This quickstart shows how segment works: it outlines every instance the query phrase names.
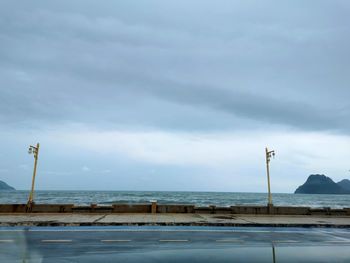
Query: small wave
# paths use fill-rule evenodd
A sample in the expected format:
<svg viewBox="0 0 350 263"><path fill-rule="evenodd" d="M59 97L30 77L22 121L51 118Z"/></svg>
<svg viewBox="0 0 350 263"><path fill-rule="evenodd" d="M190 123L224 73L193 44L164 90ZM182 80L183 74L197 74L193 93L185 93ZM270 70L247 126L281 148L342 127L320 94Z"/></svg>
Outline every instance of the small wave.
<svg viewBox="0 0 350 263"><path fill-rule="evenodd" d="M267 205L267 194L263 193L220 193L198 192L141 192L133 191L129 192L125 191L36 191L35 196L35 202L39 204L45 203L48 204L65 204L88 205L95 203L103 205L119 204L123 203L125 204L148 203L152 200L156 200L160 204L190 204L198 206L206 206L213 205L225 207L236 205ZM273 194L273 201L276 206L297 206L320 207L326 207L339 208L348 207L350 202L350 195L305 195L283 194ZM28 196L28 191L14 191L12 192L0 193L0 203L5 204L21 203L26 204Z"/></svg>

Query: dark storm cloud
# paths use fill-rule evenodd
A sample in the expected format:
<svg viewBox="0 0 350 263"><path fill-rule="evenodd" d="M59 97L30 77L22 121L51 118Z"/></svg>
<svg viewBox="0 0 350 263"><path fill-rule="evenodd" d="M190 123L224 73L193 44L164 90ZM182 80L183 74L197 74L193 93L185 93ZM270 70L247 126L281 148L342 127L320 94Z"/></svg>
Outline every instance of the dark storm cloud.
<svg viewBox="0 0 350 263"><path fill-rule="evenodd" d="M349 4L343 1L292 2L284 3L252 1L220 1L214 4L208 1L179 2L175 5L161 1L117 3L113 1L102 3L88 1L64 2L50 4L46 2L24 3L20 6L10 1L2 3L0 21L0 120L7 124L16 124L37 122L48 123L87 123L96 125L155 126L159 128L197 129L241 128L273 124L311 130L328 130L349 131L350 104L349 73L349 19L347 15Z"/></svg>

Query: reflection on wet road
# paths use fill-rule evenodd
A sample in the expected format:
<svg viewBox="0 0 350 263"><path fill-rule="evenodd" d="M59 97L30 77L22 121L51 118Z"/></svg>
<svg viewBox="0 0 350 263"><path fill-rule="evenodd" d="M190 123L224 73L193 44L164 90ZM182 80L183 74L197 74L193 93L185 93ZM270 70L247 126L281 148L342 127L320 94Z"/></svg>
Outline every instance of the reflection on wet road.
<svg viewBox="0 0 350 263"><path fill-rule="evenodd" d="M0 228L0 250L1 262L99 262L103 261L108 262L185 262L190 261L195 262L350 262L350 229L317 228L313 229L301 228L260 228L216 227L151 227L124 226L122 227L41 227L19 228L12 227Z"/></svg>

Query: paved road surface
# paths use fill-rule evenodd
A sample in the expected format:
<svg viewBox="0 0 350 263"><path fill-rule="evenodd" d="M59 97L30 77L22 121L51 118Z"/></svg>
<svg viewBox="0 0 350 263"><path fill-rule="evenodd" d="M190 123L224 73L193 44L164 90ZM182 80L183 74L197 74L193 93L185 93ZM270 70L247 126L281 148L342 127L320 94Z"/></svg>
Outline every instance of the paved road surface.
<svg viewBox="0 0 350 263"><path fill-rule="evenodd" d="M146 226L142 227L132 226L128 227L123 226L119 227L28 227L24 228L14 227L0 227L0 262L129 262L267 262L350 262L350 229L316 228L271 228L217 227L172 227Z"/></svg>

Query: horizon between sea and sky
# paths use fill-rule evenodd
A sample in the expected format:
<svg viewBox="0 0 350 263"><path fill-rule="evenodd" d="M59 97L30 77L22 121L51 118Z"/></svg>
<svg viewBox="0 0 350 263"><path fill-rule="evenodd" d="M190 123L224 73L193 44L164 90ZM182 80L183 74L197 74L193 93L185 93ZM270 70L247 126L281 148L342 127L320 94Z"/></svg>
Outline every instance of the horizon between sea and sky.
<svg viewBox="0 0 350 263"><path fill-rule="evenodd" d="M85 0L52 2L42 1L16 3L4 0L0 4L0 179L17 189L28 190L31 184L33 157L27 154L28 145L41 142L36 185L37 190L98 190L256 192L263 193L267 191L265 159L265 146L276 151L276 158L271 160L271 188L273 193L291 193L312 174L324 174L336 181L349 178L350 134L349 43L350 3L343 1L229 1L220 0L215 2L204 0L170 2L166 1L105 1L103 6L96 1Z"/></svg>

